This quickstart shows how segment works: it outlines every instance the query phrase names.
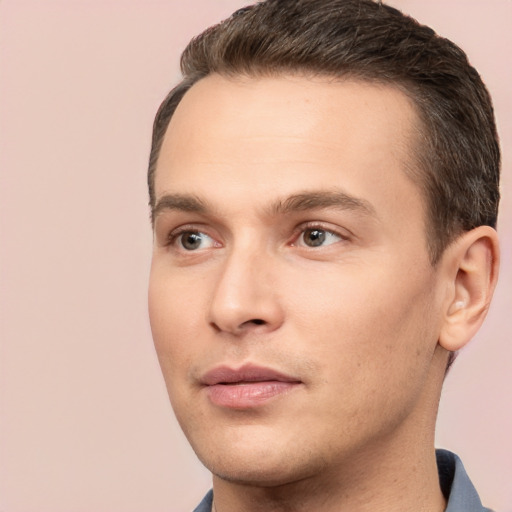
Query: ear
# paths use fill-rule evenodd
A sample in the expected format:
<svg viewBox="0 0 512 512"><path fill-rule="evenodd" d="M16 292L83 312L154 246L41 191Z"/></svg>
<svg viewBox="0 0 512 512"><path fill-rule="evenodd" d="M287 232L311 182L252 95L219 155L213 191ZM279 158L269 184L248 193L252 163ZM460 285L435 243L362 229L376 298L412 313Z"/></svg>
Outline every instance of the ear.
<svg viewBox="0 0 512 512"><path fill-rule="evenodd" d="M447 281L447 293L443 311L444 315L439 338L439 344L448 351L457 351L466 345L473 337L480 327L487 313L497 280L499 265L499 247L497 234L495 230L488 226L480 226L472 230L464 233L452 244L447 248L440 264L445 265Z"/></svg>

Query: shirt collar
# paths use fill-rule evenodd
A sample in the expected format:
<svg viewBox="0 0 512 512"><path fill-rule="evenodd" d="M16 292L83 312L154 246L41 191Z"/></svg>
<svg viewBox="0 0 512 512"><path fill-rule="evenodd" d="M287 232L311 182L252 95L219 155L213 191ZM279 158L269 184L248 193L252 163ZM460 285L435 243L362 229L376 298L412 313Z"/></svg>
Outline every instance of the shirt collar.
<svg viewBox="0 0 512 512"><path fill-rule="evenodd" d="M446 450L436 450L437 463L441 488L447 501L447 506L444 512L493 512L483 506L474 486L469 478L459 457L453 453Z"/></svg>

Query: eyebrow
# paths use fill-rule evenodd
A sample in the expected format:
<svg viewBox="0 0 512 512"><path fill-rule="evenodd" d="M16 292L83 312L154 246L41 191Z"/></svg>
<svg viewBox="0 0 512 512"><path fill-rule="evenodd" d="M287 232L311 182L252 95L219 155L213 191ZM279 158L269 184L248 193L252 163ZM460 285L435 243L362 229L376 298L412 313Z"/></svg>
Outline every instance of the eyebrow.
<svg viewBox="0 0 512 512"><path fill-rule="evenodd" d="M372 204L364 199L356 197L340 190L321 190L294 194L283 199L280 199L271 204L268 210L271 215L283 215L295 212L332 208L345 211L353 211L368 216L377 217L376 212ZM196 196L187 194L166 194L159 199L152 210L151 215L152 222L154 223L156 219L163 211L171 210L204 214L210 212L211 210L207 203Z"/></svg>
<svg viewBox="0 0 512 512"><path fill-rule="evenodd" d="M154 223L156 219L163 211L171 210L196 213L206 213L209 209L205 202L193 195L183 194L166 194L160 198L152 209L151 216L152 223Z"/></svg>
<svg viewBox="0 0 512 512"><path fill-rule="evenodd" d="M294 212L330 208L352 211L373 217L377 216L375 209L371 203L364 199L356 197L340 190L331 190L325 191L321 190L295 194L290 196L271 205L270 212L276 214L286 214Z"/></svg>

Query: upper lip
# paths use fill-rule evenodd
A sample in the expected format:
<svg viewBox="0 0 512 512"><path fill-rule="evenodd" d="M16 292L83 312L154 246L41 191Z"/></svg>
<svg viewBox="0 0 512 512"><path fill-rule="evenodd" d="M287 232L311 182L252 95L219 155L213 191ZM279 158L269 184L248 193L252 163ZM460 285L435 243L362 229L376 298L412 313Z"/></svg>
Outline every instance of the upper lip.
<svg viewBox="0 0 512 512"><path fill-rule="evenodd" d="M300 382L300 379L269 368L250 364L246 364L238 368L234 368L227 366L218 366L207 372L201 377L201 383L208 386L219 384L227 384L241 382L255 382L270 381L293 382Z"/></svg>

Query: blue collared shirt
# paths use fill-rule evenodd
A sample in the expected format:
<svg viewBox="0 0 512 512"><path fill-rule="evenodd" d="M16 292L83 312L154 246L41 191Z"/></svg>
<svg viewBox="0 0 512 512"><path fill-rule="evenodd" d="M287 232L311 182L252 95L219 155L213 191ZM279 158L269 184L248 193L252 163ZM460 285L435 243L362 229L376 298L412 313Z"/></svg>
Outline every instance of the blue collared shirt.
<svg viewBox="0 0 512 512"><path fill-rule="evenodd" d="M436 450L437 462L441 489L447 501L447 506L444 512L493 512L483 506L479 497L458 456L446 450ZM211 512L213 493L211 489L193 512Z"/></svg>

